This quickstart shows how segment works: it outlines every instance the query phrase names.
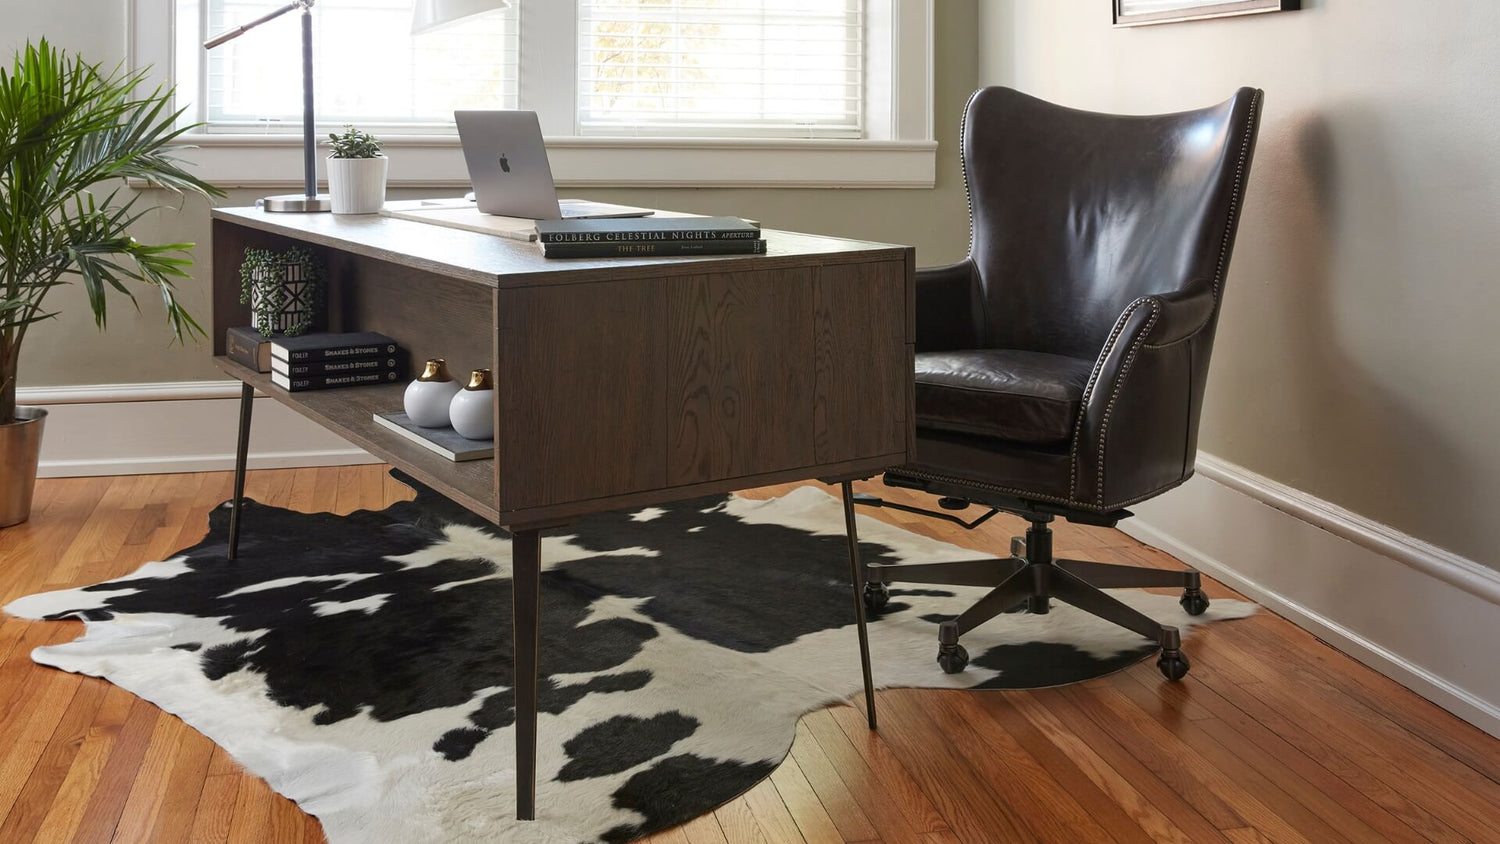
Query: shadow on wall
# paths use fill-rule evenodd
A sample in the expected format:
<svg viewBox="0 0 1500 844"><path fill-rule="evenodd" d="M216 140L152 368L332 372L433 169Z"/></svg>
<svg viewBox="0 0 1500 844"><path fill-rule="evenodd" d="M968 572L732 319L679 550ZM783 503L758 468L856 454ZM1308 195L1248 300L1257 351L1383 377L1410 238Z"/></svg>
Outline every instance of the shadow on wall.
<svg viewBox="0 0 1500 844"><path fill-rule="evenodd" d="M1263 334L1282 338L1287 347L1266 354L1295 370L1270 374L1286 387L1270 395L1285 403L1280 428L1300 441L1280 459L1321 463L1317 471L1296 464L1282 467L1286 482L1382 522L1396 524L1413 533L1475 535L1483 532L1479 524L1454 525L1453 521L1480 517L1476 509L1450 506L1466 492L1451 487L1467 475L1461 452L1427 421L1431 413L1388 389L1392 376L1371 365L1414 343L1442 340L1412 336L1403 326L1399 298L1388 286L1400 281L1402 240L1398 215L1391 211L1402 201L1392 177L1390 152L1374 110L1358 103L1344 103L1321 112L1291 115L1257 160L1256 169L1268 176L1266 187L1283 199L1263 241L1278 248L1267 269L1279 270L1265 291L1274 300L1266 317L1285 321L1281 329ZM1352 323L1383 321L1389 349L1373 356L1349 345ZM1337 489L1325 488L1324 478L1341 479ZM1419 285L1424 279L1410 277L1404 284ZM1446 489L1442 496L1422 492Z"/></svg>

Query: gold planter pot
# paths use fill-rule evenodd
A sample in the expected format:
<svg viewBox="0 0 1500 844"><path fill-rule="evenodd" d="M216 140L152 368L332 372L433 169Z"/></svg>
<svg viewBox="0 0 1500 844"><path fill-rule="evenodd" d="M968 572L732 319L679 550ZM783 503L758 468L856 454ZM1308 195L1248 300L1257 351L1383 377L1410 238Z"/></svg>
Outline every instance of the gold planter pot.
<svg viewBox="0 0 1500 844"><path fill-rule="evenodd" d="M41 408L17 407L18 422L0 425L0 529L24 522L29 518L43 432L47 411Z"/></svg>

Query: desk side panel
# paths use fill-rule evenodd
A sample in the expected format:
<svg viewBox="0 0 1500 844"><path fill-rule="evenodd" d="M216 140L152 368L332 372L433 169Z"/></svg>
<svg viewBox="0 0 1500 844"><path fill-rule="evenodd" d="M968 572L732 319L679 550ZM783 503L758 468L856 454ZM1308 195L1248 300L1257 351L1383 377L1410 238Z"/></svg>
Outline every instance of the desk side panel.
<svg viewBox="0 0 1500 844"><path fill-rule="evenodd" d="M497 467L500 508L503 512L666 487L667 426L663 424L667 393L664 279L503 289L497 297Z"/></svg>
<svg viewBox="0 0 1500 844"><path fill-rule="evenodd" d="M908 452L913 358L907 339L908 307L907 266L906 261L885 261L862 264L819 267L814 288L815 402L814 420L817 464L829 464L887 454Z"/></svg>
<svg viewBox="0 0 1500 844"><path fill-rule="evenodd" d="M813 435L812 309L814 268L805 268L705 275L671 281L667 326L669 334L667 405L668 445L668 482L675 486L786 469L815 463Z"/></svg>

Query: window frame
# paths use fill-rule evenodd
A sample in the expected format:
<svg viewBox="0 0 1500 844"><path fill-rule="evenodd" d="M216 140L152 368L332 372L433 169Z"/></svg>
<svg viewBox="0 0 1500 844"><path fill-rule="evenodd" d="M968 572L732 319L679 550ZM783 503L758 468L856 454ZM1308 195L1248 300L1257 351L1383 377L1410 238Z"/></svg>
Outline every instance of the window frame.
<svg viewBox="0 0 1500 844"><path fill-rule="evenodd" d="M866 0L865 138L855 139L680 137L623 137L576 133L577 61L577 3L549 0L521 6L519 102L538 111L555 178L560 187L754 187L933 188L937 145L933 138L934 0ZM179 156L194 166L196 174L221 187L271 188L301 185L300 168L290 151L301 146L300 135L194 131L183 136ZM128 63L135 68L151 66L148 84L183 82L194 91L203 51L177 33L181 26L196 34L201 0L128 0ZM457 188L470 184L455 132L436 131L423 134L384 133L380 136L391 159L389 183L397 187ZM557 39L571 46L568 50L548 49Z"/></svg>

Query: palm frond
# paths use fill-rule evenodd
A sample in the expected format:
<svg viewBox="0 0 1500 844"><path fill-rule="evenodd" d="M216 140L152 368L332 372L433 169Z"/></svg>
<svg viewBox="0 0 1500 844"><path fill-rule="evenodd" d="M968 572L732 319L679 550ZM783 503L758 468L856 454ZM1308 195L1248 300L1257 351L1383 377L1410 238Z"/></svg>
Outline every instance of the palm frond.
<svg viewBox="0 0 1500 844"><path fill-rule="evenodd" d="M182 111L171 109L173 89L159 86L144 93L148 70L106 69L58 49L43 39L18 51L9 67L0 66L0 371L12 371L27 327L56 315L43 310L43 300L52 289L76 279L82 282L97 326L106 328L110 298L119 295L136 304L135 288L155 287L165 308L168 325L177 341L204 333L177 300L175 282L189 277L192 243L143 244L128 234L154 207L119 189L124 179L139 179L171 191L217 197L224 193L188 172L171 152L188 127L181 126ZM0 423L13 417L13 408L0 390Z"/></svg>

